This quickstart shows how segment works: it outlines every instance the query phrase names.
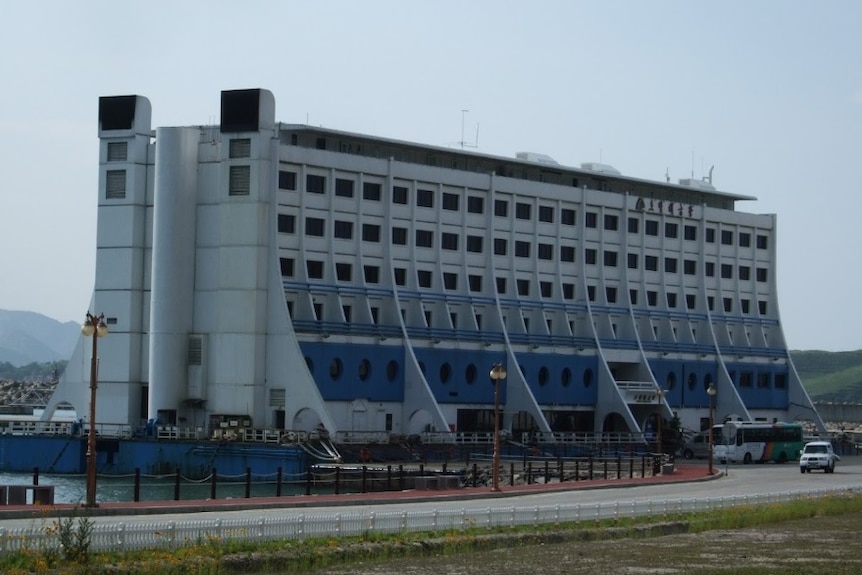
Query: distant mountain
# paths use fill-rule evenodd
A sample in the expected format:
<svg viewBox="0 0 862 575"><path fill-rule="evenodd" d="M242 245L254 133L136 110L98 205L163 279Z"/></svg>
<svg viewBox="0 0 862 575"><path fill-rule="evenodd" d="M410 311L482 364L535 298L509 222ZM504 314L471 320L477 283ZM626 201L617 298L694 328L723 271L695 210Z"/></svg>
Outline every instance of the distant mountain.
<svg viewBox="0 0 862 575"><path fill-rule="evenodd" d="M811 398L817 401L862 402L862 350L842 352L812 351L792 351L791 356L795 366Z"/></svg>
<svg viewBox="0 0 862 575"><path fill-rule="evenodd" d="M61 322L35 312L5 310L0 308L0 363L6 362L16 366L22 366L32 363L43 363L69 359L80 334L80 325L74 322Z"/></svg>

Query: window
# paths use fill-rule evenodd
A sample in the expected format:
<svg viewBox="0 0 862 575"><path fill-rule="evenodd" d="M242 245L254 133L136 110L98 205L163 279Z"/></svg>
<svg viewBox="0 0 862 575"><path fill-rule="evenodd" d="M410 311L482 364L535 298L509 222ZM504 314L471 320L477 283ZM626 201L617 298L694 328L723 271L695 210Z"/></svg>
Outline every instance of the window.
<svg viewBox="0 0 862 575"><path fill-rule="evenodd" d="M696 296L693 294L688 294L685 296L686 300L686 308L690 310L692 310L696 308Z"/></svg>
<svg viewBox="0 0 862 575"><path fill-rule="evenodd" d="M124 199L126 195L126 170L108 170L106 173L106 199Z"/></svg>
<svg viewBox="0 0 862 575"><path fill-rule="evenodd" d="M618 230L619 221L619 217L617 215L609 214L604 214L604 229L610 231L614 231Z"/></svg>
<svg viewBox="0 0 862 575"><path fill-rule="evenodd" d="M686 259L684 262L684 275L696 275L696 260L690 260Z"/></svg>
<svg viewBox="0 0 862 575"><path fill-rule="evenodd" d="M713 228L706 228L705 239L706 243L715 243L715 231L717 231Z"/></svg>
<svg viewBox="0 0 862 575"><path fill-rule="evenodd" d="M741 312L744 314L749 314L750 312L750 301L747 299L741 299L740 303L741 305Z"/></svg>
<svg viewBox="0 0 862 575"><path fill-rule="evenodd" d="M337 178L335 182L335 195L341 197L354 198L354 181L352 180Z"/></svg>
<svg viewBox="0 0 862 575"><path fill-rule="evenodd" d="M531 219L531 205L529 204L517 202L516 204L515 217L518 219L527 220Z"/></svg>
<svg viewBox="0 0 862 575"><path fill-rule="evenodd" d="M442 207L444 210L455 211L459 211L460 200L460 196L456 194L444 192L442 198Z"/></svg>
<svg viewBox="0 0 862 575"><path fill-rule="evenodd" d="M603 252L603 265L609 267L617 267L618 253L614 251L609 251L607 250Z"/></svg>
<svg viewBox="0 0 862 575"><path fill-rule="evenodd" d="M335 220L334 225L334 237L341 239L353 239L353 222Z"/></svg>
<svg viewBox="0 0 862 575"><path fill-rule="evenodd" d="M472 275L468 275L468 279L469 289L472 292L482 292L482 276L478 275L470 274Z"/></svg>
<svg viewBox="0 0 862 575"><path fill-rule="evenodd" d="M434 193L432 190L422 189L417 189L417 198L416 200L417 206L423 207L427 207L432 208L433 206Z"/></svg>
<svg viewBox="0 0 862 575"><path fill-rule="evenodd" d="M758 267L756 270L756 280L759 282L767 282L768 272L767 268L762 268Z"/></svg>
<svg viewBox="0 0 862 575"><path fill-rule="evenodd" d="M676 272L677 258L664 258L664 273L669 274L675 274Z"/></svg>
<svg viewBox="0 0 862 575"><path fill-rule="evenodd" d="M696 241L697 235L697 227L692 225L684 225L684 239L691 241Z"/></svg>
<svg viewBox="0 0 862 575"><path fill-rule="evenodd" d="M673 309L677 307L677 294L675 293L667 293L666 295L667 307Z"/></svg>
<svg viewBox="0 0 862 575"><path fill-rule="evenodd" d="M590 286L587 286L587 293L589 301L593 302L596 298L596 286L592 285L588 285Z"/></svg>
<svg viewBox="0 0 862 575"><path fill-rule="evenodd" d="M518 257L530 257L531 246L529 242L515 240L515 255Z"/></svg>
<svg viewBox="0 0 862 575"><path fill-rule="evenodd" d="M403 186L393 186L392 193L392 202L395 204L399 204L406 205L408 202L408 188Z"/></svg>
<svg viewBox="0 0 862 575"><path fill-rule="evenodd" d="M611 304L612 303L616 303L617 299L617 288L615 287L608 286L605 288L606 294L606 299L607 303Z"/></svg>
<svg viewBox="0 0 862 575"><path fill-rule="evenodd" d="M587 228L597 228L597 218L598 214L595 212L591 212L587 211L586 214L586 224L585 224Z"/></svg>
<svg viewBox="0 0 862 575"><path fill-rule="evenodd" d="M678 237L678 224L671 222L665 222L665 237L667 238L674 239Z"/></svg>
<svg viewBox="0 0 862 575"><path fill-rule="evenodd" d="M399 227L392 227L392 243L395 245L407 245L407 229Z"/></svg>
<svg viewBox="0 0 862 575"><path fill-rule="evenodd" d="M724 279L732 279L733 275L733 266L730 264L721 264L721 277Z"/></svg>
<svg viewBox="0 0 862 575"><path fill-rule="evenodd" d="M638 290L634 289L630 289L629 292L629 297L631 305L636 306L638 303Z"/></svg>
<svg viewBox="0 0 862 575"><path fill-rule="evenodd" d="M371 201L380 201L381 197L381 193L382 187L380 183L370 182L363 182L363 199Z"/></svg>
<svg viewBox="0 0 862 575"><path fill-rule="evenodd" d="M362 224L362 240L368 242L380 243L381 226L374 224Z"/></svg>
<svg viewBox="0 0 862 575"><path fill-rule="evenodd" d="M552 282L548 281L540 281L540 292L542 297L548 299L552 298Z"/></svg>
<svg viewBox="0 0 862 575"><path fill-rule="evenodd" d="M294 259L288 258L280 258L280 265L281 275L284 277L294 277Z"/></svg>
<svg viewBox="0 0 862 575"><path fill-rule="evenodd" d="M740 281L741 280L746 281L750 279L750 267L748 266L740 266L738 272Z"/></svg>
<svg viewBox="0 0 862 575"><path fill-rule="evenodd" d="M506 278L500 277L495 278L496 289L498 294L506 294L507 287Z"/></svg>
<svg viewBox="0 0 862 575"><path fill-rule="evenodd" d="M251 140L247 138L243 139L231 139L229 142L229 158L233 159L236 158L249 158L251 154Z"/></svg>
<svg viewBox="0 0 862 575"><path fill-rule="evenodd" d="M500 200L495 200L494 210L495 216L503 217L507 217L508 213L508 202L505 200Z"/></svg>
<svg viewBox="0 0 862 575"><path fill-rule="evenodd" d="M467 209L468 213L484 214L484 198L476 196L468 196Z"/></svg>
<svg viewBox="0 0 862 575"><path fill-rule="evenodd" d="M441 248L445 250L453 251L457 251L458 249L459 238L458 234L452 233L443 232L441 238Z"/></svg>
<svg viewBox="0 0 862 575"><path fill-rule="evenodd" d="M336 263L336 276L338 281L345 282L352 282L352 265L347 263Z"/></svg>
<svg viewBox="0 0 862 575"><path fill-rule="evenodd" d="M278 219L277 224L279 233L286 233L291 234L295 233L295 216L288 214L278 214Z"/></svg>
<svg viewBox="0 0 862 575"><path fill-rule="evenodd" d="M645 234L651 236L658 236L658 220L653 220L647 219L645 222Z"/></svg>
<svg viewBox="0 0 862 575"><path fill-rule="evenodd" d="M551 206L539 206L539 221L543 222L552 223L554 222L554 208Z"/></svg>
<svg viewBox="0 0 862 575"><path fill-rule="evenodd" d="M721 245L733 245L733 230L721 230Z"/></svg>
<svg viewBox="0 0 862 575"><path fill-rule="evenodd" d="M571 209L563 208L561 211L561 222L563 225L567 225L571 226L575 225L575 219L576 214L575 210Z"/></svg>
<svg viewBox="0 0 862 575"><path fill-rule="evenodd" d="M231 166L229 170L229 196L246 196L250 194L250 183L251 167L247 165L242 166Z"/></svg>
<svg viewBox="0 0 862 575"><path fill-rule="evenodd" d="M529 280L525 279L517 279L516 282L517 291L518 295L523 296L529 296Z"/></svg>
<svg viewBox="0 0 862 575"><path fill-rule="evenodd" d="M457 290L457 274L449 272L443 272L443 278L444 288L447 290Z"/></svg>
<svg viewBox="0 0 862 575"><path fill-rule="evenodd" d="M307 217L305 221L305 235L308 236L323 237L325 232L325 220L319 218Z"/></svg>
<svg viewBox="0 0 862 575"><path fill-rule="evenodd" d="M280 170L278 177L278 185L279 189L296 190L296 172Z"/></svg>
<svg viewBox="0 0 862 575"><path fill-rule="evenodd" d="M751 234L749 233L739 232L739 247L750 247L751 243Z"/></svg>
<svg viewBox="0 0 862 575"><path fill-rule="evenodd" d="M433 232L429 230L416 230L415 235L415 243L417 247L425 247L429 248L433 247Z"/></svg>
<svg viewBox="0 0 862 575"><path fill-rule="evenodd" d="M306 260L306 270L308 278L313 279L323 279L323 262L315 260Z"/></svg>
<svg viewBox="0 0 862 575"><path fill-rule="evenodd" d="M628 220L628 233L635 234L639 233L639 219L631 217Z"/></svg>
<svg viewBox="0 0 862 575"><path fill-rule="evenodd" d="M714 262L706 262L705 265L705 275L708 277L714 277L715 275L715 266Z"/></svg>
<svg viewBox="0 0 862 575"><path fill-rule="evenodd" d="M495 255L507 255L507 240L503 238L494 238L494 251Z"/></svg>
<svg viewBox="0 0 862 575"><path fill-rule="evenodd" d="M118 161L126 161L128 157L128 142L109 142L107 146L107 161L111 162Z"/></svg>
<svg viewBox="0 0 862 575"><path fill-rule="evenodd" d="M728 297L724 298L723 299L723 307L724 311L728 313L732 312L732 299Z"/></svg>
<svg viewBox="0 0 862 575"><path fill-rule="evenodd" d="M646 255L645 258L645 269L649 271L658 271L658 257L654 256Z"/></svg>
<svg viewBox="0 0 862 575"><path fill-rule="evenodd" d="M553 244L538 243L538 258L542 260L553 260Z"/></svg>
<svg viewBox="0 0 862 575"><path fill-rule="evenodd" d="M575 262L575 248L572 246L560 246L560 260L563 262Z"/></svg>
<svg viewBox="0 0 862 575"><path fill-rule="evenodd" d="M657 305L657 291L653 291L649 290L651 291L647 291L647 302L649 306L654 307Z"/></svg>
<svg viewBox="0 0 862 575"><path fill-rule="evenodd" d="M591 265L595 265L597 261L597 249L585 249L585 263Z"/></svg>
<svg viewBox="0 0 862 575"><path fill-rule="evenodd" d="M427 270L417 270L417 278L419 286L425 288L432 288L432 273Z"/></svg>
<svg viewBox="0 0 862 575"><path fill-rule="evenodd" d="M323 176L311 174L306 174L306 193L314 193L321 194L325 193L326 178Z"/></svg>
<svg viewBox="0 0 862 575"><path fill-rule="evenodd" d="M744 387L749 388L752 386L752 372L741 372L739 380L740 387Z"/></svg>
<svg viewBox="0 0 862 575"><path fill-rule="evenodd" d="M367 284L379 284L379 274L380 268L377 266L366 265L363 267L364 275L364 279Z"/></svg>
<svg viewBox="0 0 862 575"><path fill-rule="evenodd" d="M401 286L406 286L406 268L400 268L396 267L394 270L394 277L396 285Z"/></svg>
<svg viewBox="0 0 862 575"><path fill-rule="evenodd" d="M466 248L468 252L475 253L482 253L483 249L483 236L476 236L468 235Z"/></svg>
<svg viewBox="0 0 862 575"><path fill-rule="evenodd" d="M767 302L763 300L759 300L761 301L758 301L758 307L760 315L764 315L763 316L767 315Z"/></svg>
<svg viewBox="0 0 862 575"><path fill-rule="evenodd" d="M715 310L714 309L714 296L709 296L707 297L708 305L708 309L711 311Z"/></svg>
<svg viewBox="0 0 862 575"><path fill-rule="evenodd" d="M630 269L638 269L638 260L639 258L637 253L627 253L627 267Z"/></svg>
<svg viewBox="0 0 862 575"><path fill-rule="evenodd" d="M768 245L768 239L766 235L757 235L756 238L756 245L757 249L767 249Z"/></svg>
<svg viewBox="0 0 862 575"><path fill-rule="evenodd" d="M575 284L571 283L563 283L562 286L563 295L564 299L569 300L573 300L575 297Z"/></svg>

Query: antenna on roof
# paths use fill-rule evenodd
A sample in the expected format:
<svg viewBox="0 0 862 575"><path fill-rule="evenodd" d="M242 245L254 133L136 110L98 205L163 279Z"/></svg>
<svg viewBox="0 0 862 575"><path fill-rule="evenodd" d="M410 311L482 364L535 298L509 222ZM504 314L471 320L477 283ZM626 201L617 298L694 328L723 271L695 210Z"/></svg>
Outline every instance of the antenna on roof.
<svg viewBox="0 0 862 575"><path fill-rule="evenodd" d="M669 167L666 167L666 172L665 174L666 182L670 183Z"/></svg>
<svg viewBox="0 0 862 575"><path fill-rule="evenodd" d="M466 147L474 148L478 148L478 144L479 126L477 122L476 126L476 133L474 142L471 143L464 140L465 118L466 113L470 113L468 109L461 109L461 138L458 143L463 150Z"/></svg>

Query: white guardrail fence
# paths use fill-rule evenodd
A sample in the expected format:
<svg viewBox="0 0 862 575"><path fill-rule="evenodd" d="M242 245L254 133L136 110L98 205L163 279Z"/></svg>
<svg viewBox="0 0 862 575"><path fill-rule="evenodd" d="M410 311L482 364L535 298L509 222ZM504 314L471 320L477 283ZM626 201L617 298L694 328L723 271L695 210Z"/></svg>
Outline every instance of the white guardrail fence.
<svg viewBox="0 0 862 575"><path fill-rule="evenodd" d="M259 541L338 537L366 534L383 534L476 528L507 527L574 522L593 522L611 518L655 517L672 519L686 513L762 504L779 503L840 493L858 493L861 489L797 491L784 493L708 498L670 499L625 503L567 504L540 506L500 506L469 510L448 508L429 511L378 512L370 509L347 513L296 513L286 509L285 516L235 519L142 522L133 524L97 522L93 525L90 540L90 551L123 551L162 548L173 548L232 540L241 541ZM59 519L44 517L35 519L32 526L12 529L0 528L0 555L27 550L60 549L56 526Z"/></svg>

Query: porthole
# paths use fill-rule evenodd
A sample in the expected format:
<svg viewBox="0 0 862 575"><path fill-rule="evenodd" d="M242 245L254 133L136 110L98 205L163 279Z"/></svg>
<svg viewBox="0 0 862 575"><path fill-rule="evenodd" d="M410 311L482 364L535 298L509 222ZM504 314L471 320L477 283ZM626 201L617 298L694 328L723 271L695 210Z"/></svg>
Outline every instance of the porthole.
<svg viewBox="0 0 862 575"><path fill-rule="evenodd" d="M451 367L449 363L443 363L440 367L440 379L443 384L447 384L450 379L451 375Z"/></svg>
<svg viewBox="0 0 862 575"><path fill-rule="evenodd" d="M694 373L690 373L688 379L688 389L693 391L696 387L697 383L697 375Z"/></svg>
<svg viewBox="0 0 862 575"><path fill-rule="evenodd" d="M593 379L593 371L589 368L584 371L583 376L583 385L586 389L591 386Z"/></svg>
<svg viewBox="0 0 862 575"><path fill-rule="evenodd" d="M341 377L343 369L343 365L341 359L336 357L331 360L330 365L330 376L333 380L337 380Z"/></svg>
<svg viewBox="0 0 862 575"><path fill-rule="evenodd" d="M477 374L477 367L472 363L467 366L465 373L465 377L467 384L471 384L475 381Z"/></svg>
<svg viewBox="0 0 862 575"><path fill-rule="evenodd" d="M387 365L387 378L389 382L394 382L398 375L399 367L398 363L394 360L390 360Z"/></svg>
<svg viewBox="0 0 862 575"><path fill-rule="evenodd" d="M549 372L547 367L544 366L539 369L538 376L538 382L540 386L544 386L547 384L549 376Z"/></svg>
<svg viewBox="0 0 862 575"><path fill-rule="evenodd" d="M676 381L676 376L675 372L672 371L668 373L666 380L666 390L670 390L674 389Z"/></svg>
<svg viewBox="0 0 862 575"><path fill-rule="evenodd" d="M562 370L561 377L561 384L564 388L569 386L571 382L571 376L572 374L570 368L567 367Z"/></svg>
<svg viewBox="0 0 862 575"><path fill-rule="evenodd" d="M371 371L371 365L369 359L361 359L358 370L359 379L363 382L367 380L370 375Z"/></svg>

